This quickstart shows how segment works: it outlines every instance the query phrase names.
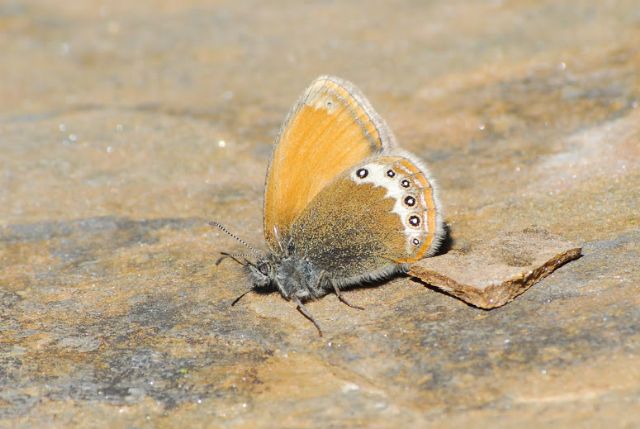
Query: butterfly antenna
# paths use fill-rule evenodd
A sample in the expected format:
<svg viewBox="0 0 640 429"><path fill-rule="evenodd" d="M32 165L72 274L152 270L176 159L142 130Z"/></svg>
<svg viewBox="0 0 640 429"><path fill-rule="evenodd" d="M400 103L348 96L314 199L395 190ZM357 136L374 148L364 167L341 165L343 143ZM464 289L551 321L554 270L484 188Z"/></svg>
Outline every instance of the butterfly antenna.
<svg viewBox="0 0 640 429"><path fill-rule="evenodd" d="M239 264L244 266L249 265L255 267L255 264L249 260L245 254L237 254L233 253L221 252L221 257L215 262L216 266L220 264L223 260L227 259L231 259Z"/></svg>
<svg viewBox="0 0 640 429"><path fill-rule="evenodd" d="M246 247L256 256L261 257L260 253L251 246L245 241L229 231L221 224L215 221L211 221L207 223L211 226L219 228L222 231L239 242Z"/></svg>

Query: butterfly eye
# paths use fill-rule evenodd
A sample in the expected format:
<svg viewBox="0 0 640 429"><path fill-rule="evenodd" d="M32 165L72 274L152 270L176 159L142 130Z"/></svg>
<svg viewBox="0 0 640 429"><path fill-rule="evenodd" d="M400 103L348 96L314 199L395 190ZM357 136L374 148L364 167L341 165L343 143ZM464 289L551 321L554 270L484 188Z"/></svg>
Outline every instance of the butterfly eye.
<svg viewBox="0 0 640 429"><path fill-rule="evenodd" d="M258 265L258 269L260 272L262 274L266 276L267 276L269 271L268 267L269 266L265 263Z"/></svg>
<svg viewBox="0 0 640 429"><path fill-rule="evenodd" d="M357 170L356 173L357 176L362 179L366 178L368 175L368 170L364 168L361 168Z"/></svg>
<svg viewBox="0 0 640 429"><path fill-rule="evenodd" d="M408 188L410 185L410 184L409 180L405 179L404 178L401 182L401 184L404 188Z"/></svg>
<svg viewBox="0 0 640 429"><path fill-rule="evenodd" d="M411 196L407 196L406 198L405 196L404 202L406 205L410 207L414 206L416 202L415 198Z"/></svg>
<svg viewBox="0 0 640 429"><path fill-rule="evenodd" d="M409 223L413 226L419 226L420 224L420 219L419 217L414 215L409 217Z"/></svg>
<svg viewBox="0 0 640 429"><path fill-rule="evenodd" d="M393 178L396 174L393 170L389 169L391 170L388 170L386 174L387 174L388 177Z"/></svg>

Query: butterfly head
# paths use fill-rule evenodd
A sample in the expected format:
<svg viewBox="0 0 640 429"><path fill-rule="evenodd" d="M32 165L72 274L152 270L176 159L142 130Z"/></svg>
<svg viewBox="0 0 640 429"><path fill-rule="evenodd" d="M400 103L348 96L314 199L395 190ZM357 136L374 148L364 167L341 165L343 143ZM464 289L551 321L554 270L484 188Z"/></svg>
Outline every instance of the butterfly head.
<svg viewBox="0 0 640 429"><path fill-rule="evenodd" d="M254 288L264 288L273 287L277 289L285 299L297 298L303 301L321 296L325 293L322 288L321 276L310 261L296 254L293 245L288 245L283 253L275 253L269 254L255 263L247 266Z"/></svg>
<svg viewBox="0 0 640 429"><path fill-rule="evenodd" d="M252 283L255 288L267 288L273 284L276 276L276 267L277 265L273 255L269 255L254 263L250 263L246 265Z"/></svg>
<svg viewBox="0 0 640 429"><path fill-rule="evenodd" d="M245 267L251 280L253 289L277 289L285 299L301 301L319 297L325 294L326 283L323 279L322 273L318 271L308 259L297 254L293 241L289 238L278 242L277 251L264 254L256 250L234 234L230 233L225 227L216 222L210 222L210 225L215 226L245 246L254 255L248 255L240 253L234 253L222 252L222 257L218 259L216 265L226 259L230 259Z"/></svg>

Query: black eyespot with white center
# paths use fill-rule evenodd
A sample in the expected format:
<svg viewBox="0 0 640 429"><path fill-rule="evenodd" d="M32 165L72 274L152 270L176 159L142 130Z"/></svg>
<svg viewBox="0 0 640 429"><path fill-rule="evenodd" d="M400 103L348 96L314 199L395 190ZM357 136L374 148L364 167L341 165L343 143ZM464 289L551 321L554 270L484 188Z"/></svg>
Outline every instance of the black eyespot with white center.
<svg viewBox="0 0 640 429"><path fill-rule="evenodd" d="M412 207L416 204L416 202L415 198L411 196L408 196L404 198L404 202L407 206Z"/></svg>
<svg viewBox="0 0 640 429"><path fill-rule="evenodd" d="M390 170L392 169L388 170L386 174L387 174L387 176L391 178L395 177L396 173L392 170Z"/></svg>
<svg viewBox="0 0 640 429"><path fill-rule="evenodd" d="M401 186L405 188L409 188L410 186L410 181L407 179L403 179L401 182Z"/></svg>
<svg viewBox="0 0 640 429"><path fill-rule="evenodd" d="M420 244L420 240L416 238L415 237L412 241L412 244L416 245L416 246Z"/></svg>
<svg viewBox="0 0 640 429"><path fill-rule="evenodd" d="M363 179L367 177L368 175L368 170L364 168L361 168L356 171L357 178Z"/></svg>
<svg viewBox="0 0 640 429"><path fill-rule="evenodd" d="M417 216L414 215L409 217L409 222L412 226L416 227L420 225L420 218Z"/></svg>

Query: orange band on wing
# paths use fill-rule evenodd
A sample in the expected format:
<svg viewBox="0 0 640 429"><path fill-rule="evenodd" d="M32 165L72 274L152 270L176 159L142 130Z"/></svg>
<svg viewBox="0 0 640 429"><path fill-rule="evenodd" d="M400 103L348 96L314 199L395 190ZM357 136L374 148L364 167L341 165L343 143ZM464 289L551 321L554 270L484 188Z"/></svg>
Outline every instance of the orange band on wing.
<svg viewBox="0 0 640 429"><path fill-rule="evenodd" d="M426 208L426 218L428 230L425 238L416 252L412 257L402 259L397 262L406 263L414 262L420 259L427 253L431 246L436 235L437 221L436 205L435 201L433 188L425 176L423 172L418 169L411 161L405 158L399 158L399 164L411 177L415 179L421 190Z"/></svg>
<svg viewBox="0 0 640 429"><path fill-rule="evenodd" d="M375 112L367 112L365 107L369 103L362 100L359 100L357 94L352 94L345 88L332 81L327 81L326 85L345 103L351 111L356 122L360 125L365 136L375 149L374 152L381 150L383 146L381 135L374 123L371 119L370 114ZM357 103L353 103L354 99Z"/></svg>

